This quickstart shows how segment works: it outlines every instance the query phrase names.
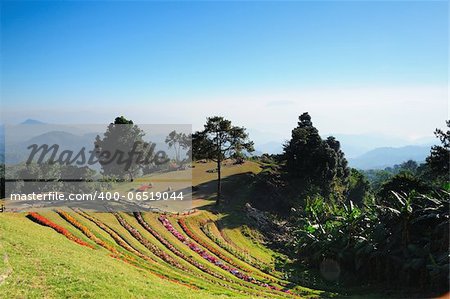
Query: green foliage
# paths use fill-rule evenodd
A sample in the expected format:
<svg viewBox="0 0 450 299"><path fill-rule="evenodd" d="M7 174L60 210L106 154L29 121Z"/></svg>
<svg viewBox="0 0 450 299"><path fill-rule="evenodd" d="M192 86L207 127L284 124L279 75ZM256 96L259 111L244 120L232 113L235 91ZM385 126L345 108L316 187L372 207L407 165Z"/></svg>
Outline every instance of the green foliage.
<svg viewBox="0 0 450 299"><path fill-rule="evenodd" d="M175 158L176 162L181 162L181 150L189 150L186 154L188 157L191 153L191 137L193 136L183 133L179 133L174 130L174 131L170 132L168 136L166 137L165 142L169 147L169 148L173 148L175 152Z"/></svg>
<svg viewBox="0 0 450 299"><path fill-rule="evenodd" d="M119 116L121 117L116 117L114 123L115 124L123 124L132 125L134 121L126 119L124 116Z"/></svg>
<svg viewBox="0 0 450 299"><path fill-rule="evenodd" d="M424 165L418 165L414 160L409 160L400 164L389 167L382 170L377 169L365 170L361 171L367 178L369 182L371 188L374 193L378 193L382 189L383 185L397 175L401 175L404 174L412 176L423 176L419 174L423 172Z"/></svg>
<svg viewBox="0 0 450 299"><path fill-rule="evenodd" d="M448 134L438 131L444 146L434 148L426 164L420 166L411 160L384 170L372 170L361 173L355 170L351 171L347 196L349 203L343 205L322 197L309 197L305 207L294 216L296 223L291 245L301 263L322 270L333 265L336 281L344 285L381 284L389 288L397 288L406 293L408 289L427 297L439 295L448 291L449 263L448 243L449 239L449 193L443 190L437 191L432 186L442 186L442 181L448 182L448 177L444 173L448 163ZM370 186L377 195L372 201L363 199ZM330 275L326 271L321 274L330 280Z"/></svg>
<svg viewBox="0 0 450 299"><path fill-rule="evenodd" d="M381 188L383 184L394 176L394 174L388 170L384 170L373 169L369 170L363 170L361 171L367 179L373 192L377 193Z"/></svg>
<svg viewBox="0 0 450 299"><path fill-rule="evenodd" d="M36 192L36 193L43 192L55 191L79 193L80 192L91 192L95 187L97 183L93 182L96 172L88 167L79 167L71 165L64 165L57 163L42 163L40 164L34 163L28 164L19 164L12 167L8 167L8 171L11 172L10 176L29 180L32 179L35 181L28 181L25 185L22 179L12 183L10 192L18 193L22 193L26 194ZM75 184L72 182L66 182L67 177L73 180L80 180Z"/></svg>
<svg viewBox="0 0 450 299"><path fill-rule="evenodd" d="M407 161L402 163L398 165L394 165L393 167L388 167L384 169L394 175L399 173L406 172L412 174L416 174L418 170L419 166L417 162L413 160L409 160Z"/></svg>
<svg viewBox="0 0 450 299"><path fill-rule="evenodd" d="M370 185L366 177L362 173L357 170L352 168L350 172L347 197L348 200L358 205L358 206L362 206L364 200L368 194L370 189Z"/></svg>
<svg viewBox="0 0 450 299"><path fill-rule="evenodd" d="M449 181L449 177L450 145L450 119L446 123L448 130L445 132L437 128L435 132L436 137L440 139L441 145L437 145L432 147L430 155L426 160L426 166L427 168L425 172L427 177L438 181L441 185Z"/></svg>
<svg viewBox="0 0 450 299"><path fill-rule="evenodd" d="M248 135L244 127L233 126L230 121L218 116L208 117L203 131L197 132L192 135L193 150L195 154L195 159L209 159L217 162L218 175L217 198L217 203L219 203L221 196L221 162L226 159L232 157L243 157L244 151L250 152L254 151L253 142L249 140Z"/></svg>
<svg viewBox="0 0 450 299"><path fill-rule="evenodd" d="M389 289L399 289L405 297L413 293L429 297L441 294L449 290L449 208L448 177L450 133L437 130L436 134L441 140L442 146L434 146L426 164L420 165L411 160L382 170L357 171L353 168L347 176L346 162L337 142L333 138L321 139L309 116L306 112L301 117L297 128L292 131L292 138L285 146L284 160L265 158L261 163L264 170L257 176L256 187L262 195L257 197L253 204L275 213L292 207L289 220L291 229L287 248L292 250L293 256L308 269L320 270L324 278L345 286L375 285L380 284ZM346 195L347 202L342 200L342 194Z"/></svg>
<svg viewBox="0 0 450 299"><path fill-rule="evenodd" d="M384 200L388 200L394 196L392 192L401 193L410 193L414 191L421 193L426 193L430 191L430 188L419 178L407 172L403 172L396 175L387 181L382 184L379 192L378 193L379 197Z"/></svg>
<svg viewBox="0 0 450 299"><path fill-rule="evenodd" d="M334 261L339 266L340 276L336 278L340 283L358 285L372 283L383 283L386 287L413 288L420 289L425 296L435 296L448 290L449 260L448 252L449 232L448 228L449 214L449 193L441 191L432 195L422 195L414 192L403 195L393 192L395 200L382 205L373 205L359 208L351 204L339 206L329 204L320 197L309 199L305 209L298 214L292 245L300 262L319 269L325 261Z"/></svg>
<svg viewBox="0 0 450 299"><path fill-rule="evenodd" d="M327 197L332 191L336 195L343 195L347 182L349 171L346 160L343 153L340 148L340 143L333 137L329 137L325 140L322 140L317 129L313 126L310 115L307 112L302 114L299 118L298 126L292 130L292 137L284 147L285 170L290 179L298 186L298 191L304 195L309 194L314 190Z"/></svg>
<svg viewBox="0 0 450 299"><path fill-rule="evenodd" d="M232 125L231 121L227 120L222 117L215 116L208 118L203 131L196 132L193 136L193 142L195 145L196 158L200 159L223 160L237 153L241 153L245 151L251 152L254 151L253 142L248 139L248 135L245 128Z"/></svg>
<svg viewBox="0 0 450 299"><path fill-rule="evenodd" d="M114 123L111 123L101 139L98 135L95 141L96 155L102 168L102 173L104 176L111 177L122 180L129 178L131 182L143 166L144 159L139 160L134 157L125 162L126 157L122 156L131 152L142 153L142 157L146 157L151 148L148 142L144 142L143 137L145 134L138 126L133 124L133 121L127 119L122 116L116 118Z"/></svg>
<svg viewBox="0 0 450 299"><path fill-rule="evenodd" d="M306 197L318 194L339 202L344 202L348 187L350 171L339 143L333 136L323 140L314 126L308 113L303 113L299 118L298 126L292 130L292 138L284 146L284 154L279 156L275 155L270 156L266 155L260 158L264 170L259 174L254 186L254 197L251 203L257 208L281 214L288 214L291 208L301 207L305 202ZM352 195L356 194L356 188Z"/></svg>

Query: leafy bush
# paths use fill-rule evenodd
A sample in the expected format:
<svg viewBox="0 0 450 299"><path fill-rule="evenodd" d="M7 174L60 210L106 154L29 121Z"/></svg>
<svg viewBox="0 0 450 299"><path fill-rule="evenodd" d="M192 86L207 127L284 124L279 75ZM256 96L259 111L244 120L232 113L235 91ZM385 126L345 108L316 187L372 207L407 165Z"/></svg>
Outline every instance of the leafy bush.
<svg viewBox="0 0 450 299"><path fill-rule="evenodd" d="M389 288L415 288L424 291L421 295L432 296L448 291L449 265L449 193L440 190L431 196L412 192L408 194L392 193L395 201L384 201L382 205L374 204L360 208L350 204L340 206L327 203L320 197L308 199L306 207L298 216L293 240L291 244L300 262L319 269L331 260L336 264L340 273L336 278L340 283L357 285L373 283L380 283Z"/></svg>

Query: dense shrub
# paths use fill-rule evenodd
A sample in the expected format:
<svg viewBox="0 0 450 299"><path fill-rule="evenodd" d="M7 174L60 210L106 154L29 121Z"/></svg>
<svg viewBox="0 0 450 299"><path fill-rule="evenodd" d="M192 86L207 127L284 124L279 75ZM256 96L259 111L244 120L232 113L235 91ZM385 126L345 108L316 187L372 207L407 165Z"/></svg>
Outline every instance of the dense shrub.
<svg viewBox="0 0 450 299"><path fill-rule="evenodd" d="M299 213L294 234L295 238L290 244L294 249L298 258L302 263L319 269L332 260L339 275L335 279L342 283L358 285L372 283L381 283L388 288L400 288L405 291L419 289L424 296L433 296L448 291L449 265L449 193L441 191L433 194L433 196L419 194L414 192L407 194L392 193L395 200L358 208L352 204L339 206L328 204L321 198L310 199L305 209Z"/></svg>

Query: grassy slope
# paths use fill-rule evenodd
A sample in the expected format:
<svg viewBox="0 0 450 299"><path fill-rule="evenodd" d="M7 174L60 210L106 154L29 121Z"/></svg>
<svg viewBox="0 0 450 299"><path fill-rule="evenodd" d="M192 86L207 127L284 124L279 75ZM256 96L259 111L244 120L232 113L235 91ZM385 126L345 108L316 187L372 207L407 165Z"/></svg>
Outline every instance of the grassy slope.
<svg viewBox="0 0 450 299"><path fill-rule="evenodd" d="M38 225L25 218L23 214L13 214L5 213L0 215L0 227L2 248L7 252L13 272L0 286L0 298L18 298L22 297L39 298L81 297L100 298L152 297L165 298L185 298L212 297L205 291L200 291L163 280L147 271L139 269L109 256L105 250L93 249L76 244L49 228Z"/></svg>
<svg viewBox="0 0 450 299"><path fill-rule="evenodd" d="M215 168L216 167L215 163L210 162L208 163L195 163L192 174L193 180L193 185L198 185L218 179L217 178L217 173L208 173L207 171ZM226 161L222 167L222 178L226 178L230 176L244 173L248 172L257 173L261 171L260 165L256 162L248 161L241 165L233 165L230 161Z"/></svg>
<svg viewBox="0 0 450 299"><path fill-rule="evenodd" d="M208 173L207 170L211 170L216 168L215 163L208 162L210 163L195 163L192 172L192 182L193 186L199 186L199 194L193 196L193 206L199 208L214 203L213 198L214 198L217 186L217 173ZM222 168L223 188L225 189L229 183L229 178L247 173L259 173L261 169L258 163L247 161L241 165L233 165L229 162L226 162Z"/></svg>
<svg viewBox="0 0 450 299"><path fill-rule="evenodd" d="M253 256L264 262L269 263L273 262L275 254L274 252L266 247L262 246L260 241L259 243L252 241L252 239L245 236L243 232L247 230L252 230L241 226L232 225L234 226L226 227L222 228L221 231L224 236L228 238L235 244L241 248L245 248L247 251L251 252L252 256ZM259 239L258 233L253 232L254 239Z"/></svg>
<svg viewBox="0 0 450 299"><path fill-rule="evenodd" d="M12 267L13 271L0 286L0 298L13 298L18 297L43 298L75 297L110 298L115 297L126 298L135 297L139 298L154 297L161 298L238 297L248 297L248 294L271 296L267 290L240 281L229 273L209 263L193 252L169 233L157 220L157 214L150 213L143 215L150 225L186 255L234 282L230 288L224 288L217 283L218 279L208 275L174 254L141 227L135 219L129 215L121 215L147 239L189 270L186 272L168 264L156 256L120 225L113 215L105 213L91 214L118 232L125 241L158 263L152 264L134 256L143 266L136 267L110 256L110 252L94 243L74 227L54 212L41 213L55 223L66 228L74 235L92 245L96 249L91 249L72 242L52 229L34 223L21 214L0 213L0 278ZM205 172L216 167L211 163L197 163L193 169L193 183L200 186L200 191L193 204L206 210L194 214L191 219L198 223L205 219L219 221L222 234L231 241L251 252L252 255L268 263L273 262L274 252L246 238L242 233L243 220L239 212L230 207L223 214L214 214L209 211L216 185L217 174ZM260 171L259 164L247 162L243 165L227 165L223 167L224 190L238 186L245 189L245 182L239 177L245 173L256 173ZM82 216L72 213L75 218L97 236L123 253L130 254L113 240L110 235ZM194 289L159 277L152 273L163 274L171 279L189 283L201 289ZM203 236L203 238L215 248L244 266L248 266ZM238 203L245 201L245 194L234 195ZM5 262L2 254L6 252L9 260ZM194 228L198 234L202 235L200 228ZM267 276L253 268L262 277ZM311 292L311 296L317 296L318 292Z"/></svg>
<svg viewBox="0 0 450 299"><path fill-rule="evenodd" d="M244 173L251 173L256 174L260 172L261 168L259 164L251 161L247 161L242 165L230 165L223 167L223 173L222 177L226 180L223 188L232 195L228 196L233 198L234 202L224 208L218 213L213 214L208 211L204 211L206 217L215 221L218 225L223 235L228 238L240 247L252 252L253 256L266 263L272 263L278 254L267 248L261 245L261 242L255 242L248 238L242 233L246 231L255 236L255 240L259 241L258 232L254 231L250 228L244 226L245 219L242 218L242 214L239 208L235 209L234 205L240 206L244 203L248 201L245 192L245 187L242 185L240 176L233 180L233 176L238 176ZM203 163L205 164L196 163L193 173L193 185L206 185L206 188L211 188L211 195L215 190L217 173L207 173L206 170L216 167L213 163ZM198 199L193 201L197 208L214 203L210 200ZM236 189L239 191L229 190L231 189Z"/></svg>
<svg viewBox="0 0 450 299"><path fill-rule="evenodd" d="M203 242L207 244L234 262L240 268L245 271L251 273L256 278L263 280L267 280L269 279L274 280L278 280L277 278L262 272L250 265L240 260L222 248L212 241L201 231L200 226L201 220L205 219L204 215L200 214L193 217L188 217L186 221L187 224L193 233L200 237L203 241Z"/></svg>

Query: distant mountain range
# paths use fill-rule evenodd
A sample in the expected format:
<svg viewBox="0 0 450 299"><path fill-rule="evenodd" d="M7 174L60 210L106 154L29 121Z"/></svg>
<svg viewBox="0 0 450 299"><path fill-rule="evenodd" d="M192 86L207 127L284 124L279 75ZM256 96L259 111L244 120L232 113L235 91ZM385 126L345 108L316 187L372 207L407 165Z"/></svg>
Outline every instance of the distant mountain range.
<svg viewBox="0 0 450 299"><path fill-rule="evenodd" d="M381 135L383 134L359 134L355 135L347 134L326 134L333 136L340 141L342 150L343 150L347 158L357 158L370 151L380 148L399 148L409 146L425 146L429 147L438 142L437 138L431 137L426 137L417 139L413 141L396 137Z"/></svg>
<svg viewBox="0 0 450 299"><path fill-rule="evenodd" d="M383 169L398 164L400 164L408 160L413 160L419 163L424 162L426 158L430 153L431 145L408 145L410 146L394 147L381 147L370 150L354 158L347 158L349 165L354 168L366 170L369 169ZM260 148L252 154L256 155L260 155L263 153L277 154L282 152L282 147L279 143L279 148L277 148L273 145L265 147L266 151L261 151ZM267 151L267 149L272 149L275 151Z"/></svg>
<svg viewBox="0 0 450 299"><path fill-rule="evenodd" d="M359 169L381 169L410 160L413 160L419 163L423 162L430 152L431 146L438 143L437 139L431 137L422 138L412 142L398 138L380 135L355 135L335 134L323 135L323 139L330 135L334 136L340 141L342 149L347 157L350 166ZM263 153L276 154L282 153L283 149L283 141L272 141L256 145L256 151L252 154L259 155Z"/></svg>
<svg viewBox="0 0 450 299"><path fill-rule="evenodd" d="M429 155L431 146L437 143L437 139L429 138L424 138L410 142L397 138L375 134L357 135L333 134L327 134L322 137L325 138L329 135L335 136L341 143L342 148L348 160L351 167L362 169L381 169L401 163L411 159L421 163ZM31 119L27 119L18 126L24 125L21 134L23 139L18 144L19 146L22 142L44 144L64 144L66 148L79 148L82 146L91 147L97 133L90 133L74 131L70 132L69 127L60 126L61 131L53 131L42 134L36 134L33 129L47 124L38 120ZM252 155L260 155L264 153L275 154L283 153L283 142L281 140L255 144L256 150ZM0 162L4 162L3 152L5 147L4 140L4 128L0 124ZM163 147L164 145L164 136L153 136L152 141ZM26 138L28 132L30 137Z"/></svg>
<svg viewBox="0 0 450 299"><path fill-rule="evenodd" d="M432 136L413 140L413 141L396 137L379 134L323 134L322 138L326 138L329 136L333 136L341 143L341 147L347 158L356 158L368 152L377 148L388 147L395 147L395 148L407 146L431 146L438 143L438 140ZM253 139L253 135L249 135L255 142L255 146L258 152L273 154L278 154L282 152L285 140L277 138L269 139L270 141L260 141L263 140L268 140L260 137L257 139Z"/></svg>
<svg viewBox="0 0 450 299"><path fill-rule="evenodd" d="M73 127L65 125L52 125L36 120L29 119L17 125L10 127L6 133L7 144L5 141L5 135L4 126L0 125L0 163L14 164L27 160L31 150L28 147L33 144L41 145L46 144L50 146L56 143L59 147L58 154L65 150L69 150L78 153L83 147L88 152L94 148L94 142L97 135L103 135L103 132L95 131L86 132L91 127L81 128ZM167 153L169 157L173 158L174 154L173 149L169 149L165 142L167 134L160 132L146 132L150 134L144 137L144 141L149 141L156 144L155 151L163 150ZM99 129L94 126L91 130ZM7 151L5 158L5 147Z"/></svg>
<svg viewBox="0 0 450 299"><path fill-rule="evenodd" d="M28 119L24 121L20 124L29 125L44 124L46 123L36 120L32 119Z"/></svg>
<svg viewBox="0 0 450 299"><path fill-rule="evenodd" d="M349 158L349 165L354 168L367 170L368 169L383 169L387 167L402 163L408 160L413 160L419 163L424 162L426 158L430 152L431 146L406 146L402 147L382 147L374 149L363 154L355 158Z"/></svg>
<svg viewBox="0 0 450 299"><path fill-rule="evenodd" d="M59 145L59 153L65 150L69 150L77 153L84 147L88 151L94 149L94 140L97 135L96 133L92 133L81 135L77 135L62 131L52 131L15 143L8 143L6 147L7 151L6 156L6 160L8 164L13 164L18 163L27 159L30 153L28 146L35 144L39 146L45 144L49 146L55 144Z"/></svg>

